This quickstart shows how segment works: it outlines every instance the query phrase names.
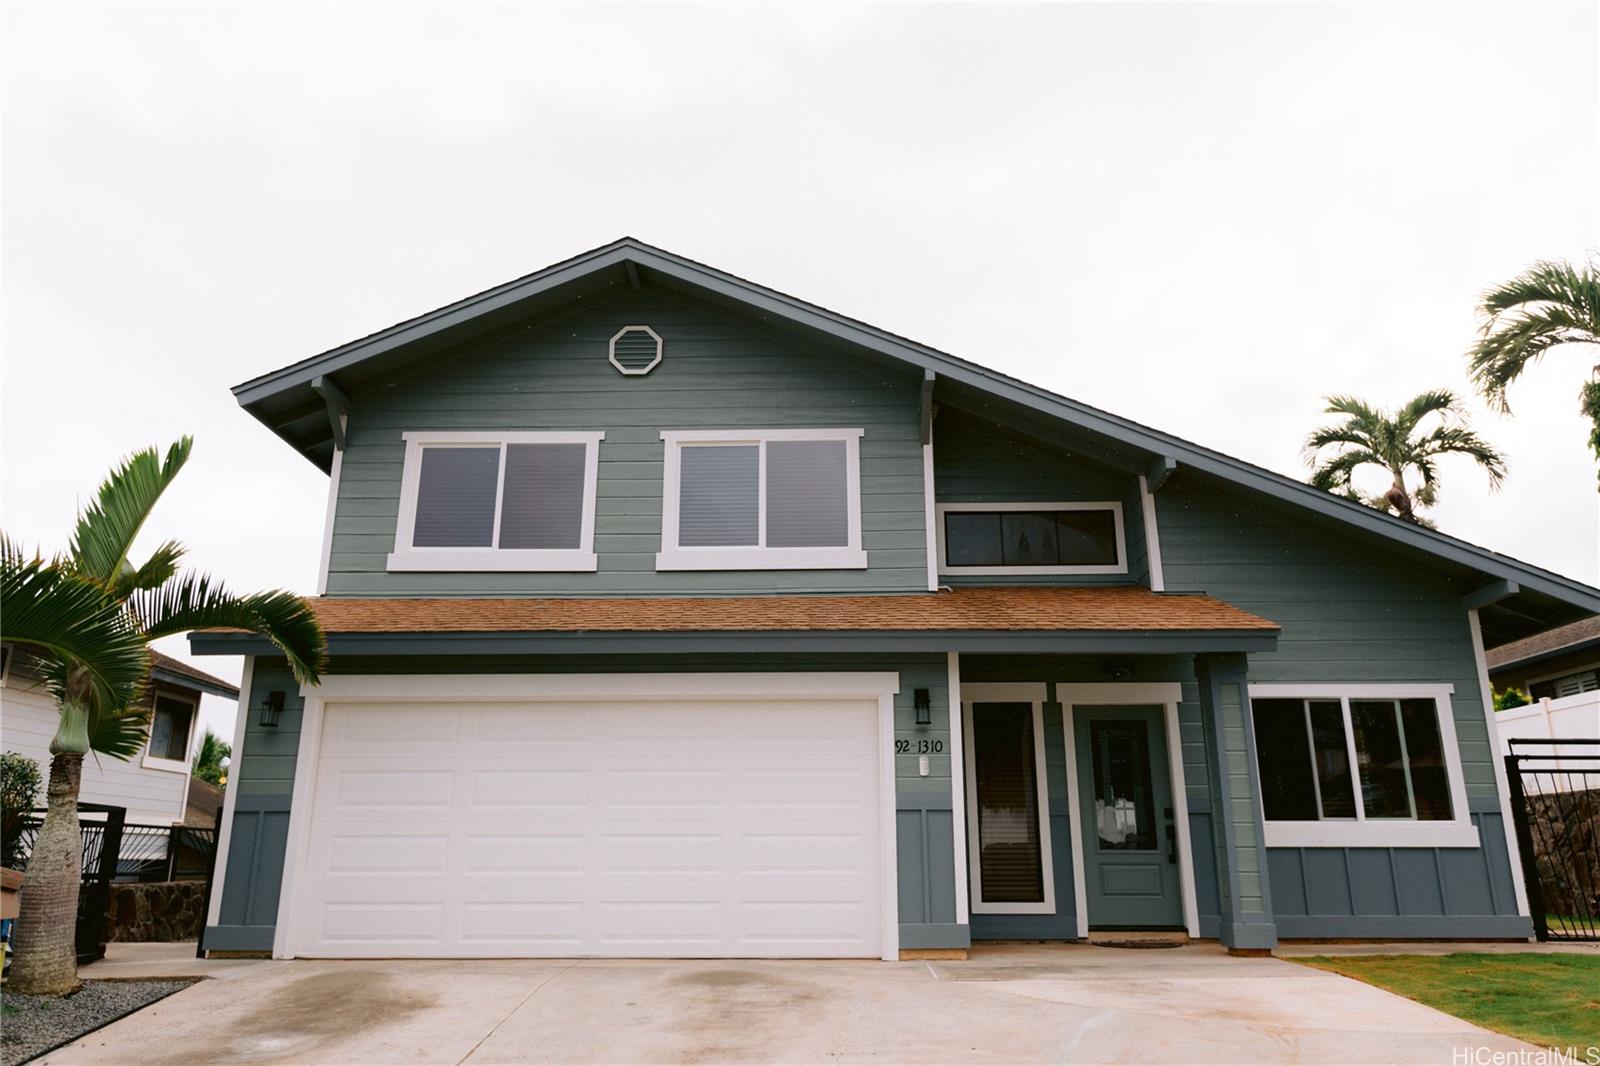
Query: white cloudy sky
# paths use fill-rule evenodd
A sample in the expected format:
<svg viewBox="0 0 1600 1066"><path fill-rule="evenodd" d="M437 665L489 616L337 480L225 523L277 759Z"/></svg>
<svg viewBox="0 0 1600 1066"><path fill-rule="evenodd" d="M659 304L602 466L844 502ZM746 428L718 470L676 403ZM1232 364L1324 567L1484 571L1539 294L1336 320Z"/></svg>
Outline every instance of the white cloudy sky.
<svg viewBox="0 0 1600 1066"><path fill-rule="evenodd" d="M3 461L0 526L29 543L63 546L76 508L112 461L135 447L194 433L196 456L147 532L186 540L194 561L240 587L314 590L326 478L236 407L229 385L627 233L1296 477L1304 475L1299 444L1331 391L1392 405L1429 386L1462 387L1476 294L1540 257L1582 258L1600 244L1596 5L903 6L8 5L4 8ZM1514 419L1473 408L1479 428L1509 455L1512 476L1497 496L1469 466L1447 463L1440 528L1592 583L1599 578L1595 476L1575 398L1593 354L1568 349L1513 388ZM207 722L231 732L231 705L208 699ZM237 678L239 661L208 659L205 668Z"/></svg>

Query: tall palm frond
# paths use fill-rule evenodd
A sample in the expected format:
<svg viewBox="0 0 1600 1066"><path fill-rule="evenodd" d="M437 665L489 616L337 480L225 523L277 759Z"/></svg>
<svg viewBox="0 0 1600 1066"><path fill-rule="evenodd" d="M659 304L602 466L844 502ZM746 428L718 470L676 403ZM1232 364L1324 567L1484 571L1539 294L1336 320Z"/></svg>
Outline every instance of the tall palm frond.
<svg viewBox="0 0 1600 1066"><path fill-rule="evenodd" d="M96 500L85 507L79 518L69 549L72 564L84 575L109 587L123 574L134 541L156 503L188 459L194 440L186 435L169 448L163 460L153 447L134 453L111 473L100 487Z"/></svg>
<svg viewBox="0 0 1600 1066"><path fill-rule="evenodd" d="M159 587L178 573L178 565L186 551L183 545L175 541L168 541L159 546L143 564L136 568L127 565L111 582L111 594L114 599L124 600L134 591Z"/></svg>
<svg viewBox="0 0 1600 1066"><path fill-rule="evenodd" d="M14 543L0 534L0 639L39 647L50 656L80 663L90 676L97 697L118 706L131 705L139 700L148 673L146 640L121 606L107 600L101 587L61 567L38 558L28 561Z"/></svg>
<svg viewBox="0 0 1600 1066"><path fill-rule="evenodd" d="M1541 261L1509 281L1486 292L1477 307L1482 322L1479 340L1468 353L1470 378L1488 402L1502 413L1509 413L1508 386L1552 348L1570 344L1600 346L1600 262L1592 258L1581 267L1566 262ZM1580 395L1580 409L1591 421L1590 448L1600 459L1600 364L1596 364Z"/></svg>
<svg viewBox="0 0 1600 1066"><path fill-rule="evenodd" d="M259 633L276 645L285 655L297 680L314 685L318 679L325 647L324 634L307 600L287 591L272 591L243 596L235 595L203 574L184 574L159 588L132 593L127 606L138 625L151 640L196 629L237 628Z"/></svg>

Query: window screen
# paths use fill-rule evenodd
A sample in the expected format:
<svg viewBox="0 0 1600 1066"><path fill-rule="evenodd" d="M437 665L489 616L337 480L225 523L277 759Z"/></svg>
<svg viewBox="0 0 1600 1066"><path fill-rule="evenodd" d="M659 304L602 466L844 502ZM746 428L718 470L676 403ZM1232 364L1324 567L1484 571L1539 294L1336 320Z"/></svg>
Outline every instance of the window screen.
<svg viewBox="0 0 1600 1066"><path fill-rule="evenodd" d="M1042 902L1044 898L1032 707L1029 703L982 703L973 706L973 731L980 873L983 899L987 902Z"/></svg>
<svg viewBox="0 0 1600 1066"><path fill-rule="evenodd" d="M947 511L944 516L946 565L953 567L1112 566L1120 562L1115 513L1109 508L1083 510L993 511Z"/></svg>
<svg viewBox="0 0 1600 1066"><path fill-rule="evenodd" d="M760 448L758 444L728 446L683 446L680 455L679 525L678 544L687 547L720 546L754 546L758 545L759 470Z"/></svg>
<svg viewBox="0 0 1600 1066"><path fill-rule="evenodd" d="M493 543L495 508L499 477L500 447L427 447L422 450L412 544L418 547L491 547Z"/></svg>
<svg viewBox="0 0 1600 1066"><path fill-rule="evenodd" d="M188 755L189 729L193 708L187 702L158 695L155 700L151 723L149 752L152 757L181 761L185 761Z"/></svg>
<svg viewBox="0 0 1600 1066"><path fill-rule="evenodd" d="M849 544L848 517L847 446L844 441L773 441L766 445L767 483L767 547L843 547Z"/></svg>
<svg viewBox="0 0 1600 1066"><path fill-rule="evenodd" d="M506 549L579 549L585 496L586 444L565 444L511 444L506 447L505 472L498 547Z"/></svg>

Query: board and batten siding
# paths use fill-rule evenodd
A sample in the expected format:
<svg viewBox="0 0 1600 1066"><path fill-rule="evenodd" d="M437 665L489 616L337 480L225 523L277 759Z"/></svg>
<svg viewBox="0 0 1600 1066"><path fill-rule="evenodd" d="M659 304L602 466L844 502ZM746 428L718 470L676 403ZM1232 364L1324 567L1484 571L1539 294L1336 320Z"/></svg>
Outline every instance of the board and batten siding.
<svg viewBox="0 0 1600 1066"><path fill-rule="evenodd" d="M934 468L935 496L938 503L1076 502L1117 502L1121 503L1128 567L1126 574L1005 577L1001 576L944 576L942 584L1149 584L1143 515L1137 478L954 408L942 408L934 422Z"/></svg>
<svg viewBox="0 0 1600 1066"><path fill-rule="evenodd" d="M664 673L668 672L897 671L901 681L894 708L894 738L913 742L911 753L895 756L898 883L902 946L909 947L962 947L968 943L967 927L956 925L947 659L944 654L894 656L711 655L641 656L477 657L344 658L331 664L330 674L462 674L464 691L470 690L472 675L518 673ZM258 657L248 690L256 704L273 688L286 691L285 706L278 727L262 727L253 714L247 717L244 751L232 787L238 791L218 923L207 932L208 950L269 951L272 947L283 870L304 700L284 661ZM914 701L917 688L928 688L932 706L932 725L916 727ZM915 741L937 742L941 753L928 755L928 775L923 777Z"/></svg>
<svg viewBox="0 0 1600 1066"><path fill-rule="evenodd" d="M1327 526L1256 505L1236 491L1182 471L1155 496L1167 590L1202 591L1270 619L1283 627L1276 651L1249 655L1248 680L1253 683L1445 683L1454 687L1450 702L1470 814L1481 840L1478 848L1267 848L1267 878L1280 937L1524 936L1530 927L1517 909L1494 766L1462 589L1443 575L1359 542ZM1192 837L1198 860L1215 836L1214 814L1207 791L1198 685L1186 681L1180 719ZM1196 864L1202 934L1212 934L1218 905L1216 876Z"/></svg>
<svg viewBox="0 0 1600 1066"><path fill-rule="evenodd" d="M749 319L660 289L615 298L429 364L414 377L353 398L340 476L327 583L328 595L649 595L799 592L900 592L926 589L926 570L919 383L905 374L805 347ZM870 566L858 570L661 572L654 569L662 525L663 430L860 427L862 538ZM584 430L605 432L598 454L595 573L387 573L385 556L393 550L404 455L404 431ZM664 361L645 376L623 376L607 360L609 338L625 325L647 324L664 338Z"/></svg>

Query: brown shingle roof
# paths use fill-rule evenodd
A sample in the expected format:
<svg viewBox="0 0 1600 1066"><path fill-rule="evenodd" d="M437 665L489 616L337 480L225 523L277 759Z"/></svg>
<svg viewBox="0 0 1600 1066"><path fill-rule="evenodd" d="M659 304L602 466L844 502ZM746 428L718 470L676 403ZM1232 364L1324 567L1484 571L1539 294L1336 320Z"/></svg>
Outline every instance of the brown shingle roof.
<svg viewBox="0 0 1600 1066"><path fill-rule="evenodd" d="M1138 586L964 588L932 594L654 598L445 599L441 598L322 598L311 600L327 633L777 631L1277 631L1276 624L1203 594L1158 594Z"/></svg>
<svg viewBox="0 0 1600 1066"><path fill-rule="evenodd" d="M221 689L231 691L236 699L239 693L236 686L178 660L149 648L150 662L152 669L160 669L173 674L203 682Z"/></svg>
<svg viewBox="0 0 1600 1066"><path fill-rule="evenodd" d="M1485 653L1486 663L1490 670L1502 669L1526 659L1600 638L1600 614L1489 649Z"/></svg>

